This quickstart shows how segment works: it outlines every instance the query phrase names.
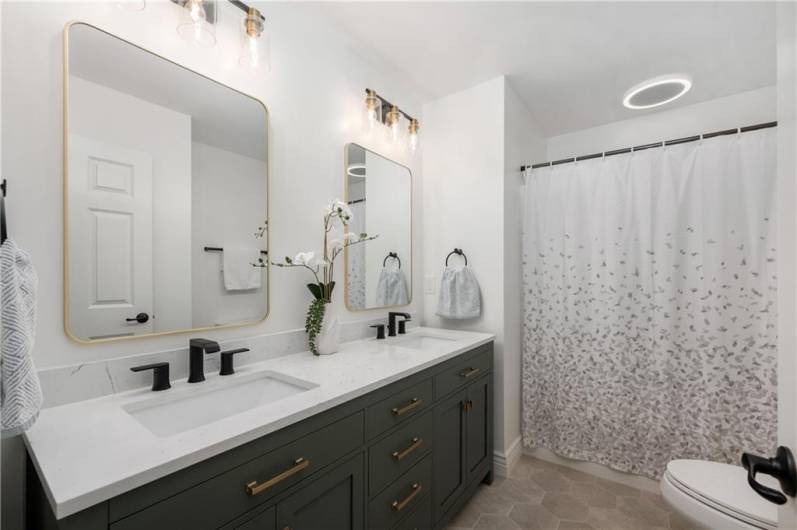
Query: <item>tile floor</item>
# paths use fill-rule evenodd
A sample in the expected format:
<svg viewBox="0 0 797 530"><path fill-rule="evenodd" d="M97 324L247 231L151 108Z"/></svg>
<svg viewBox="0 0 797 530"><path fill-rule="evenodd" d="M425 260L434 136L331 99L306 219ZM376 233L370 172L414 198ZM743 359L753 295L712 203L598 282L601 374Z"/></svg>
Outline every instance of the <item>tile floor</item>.
<svg viewBox="0 0 797 530"><path fill-rule="evenodd" d="M492 486L482 485L473 498L451 522L447 530L475 529L508 530L660 530L666 529L685 530L691 526L668 507L660 495L634 488L540 460L523 456L509 478L496 477Z"/></svg>

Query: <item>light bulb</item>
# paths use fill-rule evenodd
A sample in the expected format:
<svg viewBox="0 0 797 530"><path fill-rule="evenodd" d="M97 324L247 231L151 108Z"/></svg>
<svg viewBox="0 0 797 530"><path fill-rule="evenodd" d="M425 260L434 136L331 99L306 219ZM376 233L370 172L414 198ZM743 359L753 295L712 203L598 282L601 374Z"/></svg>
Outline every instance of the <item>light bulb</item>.
<svg viewBox="0 0 797 530"><path fill-rule="evenodd" d="M397 106L392 106L392 107L388 114L387 119L390 130L390 134L391 138L394 142L399 140L400 134L400 112Z"/></svg>
<svg viewBox="0 0 797 530"><path fill-rule="evenodd" d="M202 0L188 0L189 8L189 15L192 20L196 23L200 23L204 21L206 17L202 4Z"/></svg>
<svg viewBox="0 0 797 530"><path fill-rule="evenodd" d="M416 151L418 144L418 134L419 124L418 120L413 118L410 123L408 131L408 136L409 146L411 151Z"/></svg>

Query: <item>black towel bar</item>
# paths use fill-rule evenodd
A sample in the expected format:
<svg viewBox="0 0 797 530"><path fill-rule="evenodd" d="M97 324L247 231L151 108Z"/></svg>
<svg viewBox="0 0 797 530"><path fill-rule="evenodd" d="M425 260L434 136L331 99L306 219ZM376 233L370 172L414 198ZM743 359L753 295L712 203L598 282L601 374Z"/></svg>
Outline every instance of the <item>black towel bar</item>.
<svg viewBox="0 0 797 530"><path fill-rule="evenodd" d="M224 251L223 247L217 247L205 246L204 249L205 252L222 252ZM268 255L268 251L264 250L260 250L260 254L264 255Z"/></svg>

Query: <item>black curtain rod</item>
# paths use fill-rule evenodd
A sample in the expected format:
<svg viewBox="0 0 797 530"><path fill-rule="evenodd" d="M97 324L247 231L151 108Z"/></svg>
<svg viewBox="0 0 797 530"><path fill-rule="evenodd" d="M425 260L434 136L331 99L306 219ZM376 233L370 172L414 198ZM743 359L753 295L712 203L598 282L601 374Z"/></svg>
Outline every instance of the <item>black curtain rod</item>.
<svg viewBox="0 0 797 530"><path fill-rule="evenodd" d="M528 165L522 165L520 168L521 172L525 172L529 168L533 169L592 159L633 152L654 148L679 144L726 135L741 133L775 127L777 126L777 121L763 123L749 126L702 134L660 142L656 142L642 145L574 157L559 160Z"/></svg>

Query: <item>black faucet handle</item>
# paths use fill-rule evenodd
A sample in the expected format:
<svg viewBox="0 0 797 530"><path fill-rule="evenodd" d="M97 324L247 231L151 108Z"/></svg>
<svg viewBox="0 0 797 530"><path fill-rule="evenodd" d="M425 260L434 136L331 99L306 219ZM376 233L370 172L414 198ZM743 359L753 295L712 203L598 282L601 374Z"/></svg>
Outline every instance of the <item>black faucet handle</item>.
<svg viewBox="0 0 797 530"><path fill-rule="evenodd" d="M159 362L150 364L131 367L130 370L134 372L139 372L149 370L153 370L153 380L152 391L161 391L171 388L170 381L170 368L168 362Z"/></svg>
<svg viewBox="0 0 797 530"><path fill-rule="evenodd" d="M219 375L223 376L228 375L234 374L234 370L233 357L236 354L250 351L249 348L240 348L221 352L220 357L221 355L220 370Z"/></svg>
<svg viewBox="0 0 797 530"><path fill-rule="evenodd" d="M377 334L376 339L381 340L386 338L385 335L385 324L375 324L377 325L373 325L369 326L372 328L376 328L377 332Z"/></svg>
<svg viewBox="0 0 797 530"><path fill-rule="evenodd" d="M406 323L411 321L413 319L409 318L408 318L398 321L398 334L406 334Z"/></svg>
<svg viewBox="0 0 797 530"><path fill-rule="evenodd" d="M220 347L218 342L212 340L201 338L192 338L189 342L190 347L202 349L206 353L216 353L220 351Z"/></svg>

